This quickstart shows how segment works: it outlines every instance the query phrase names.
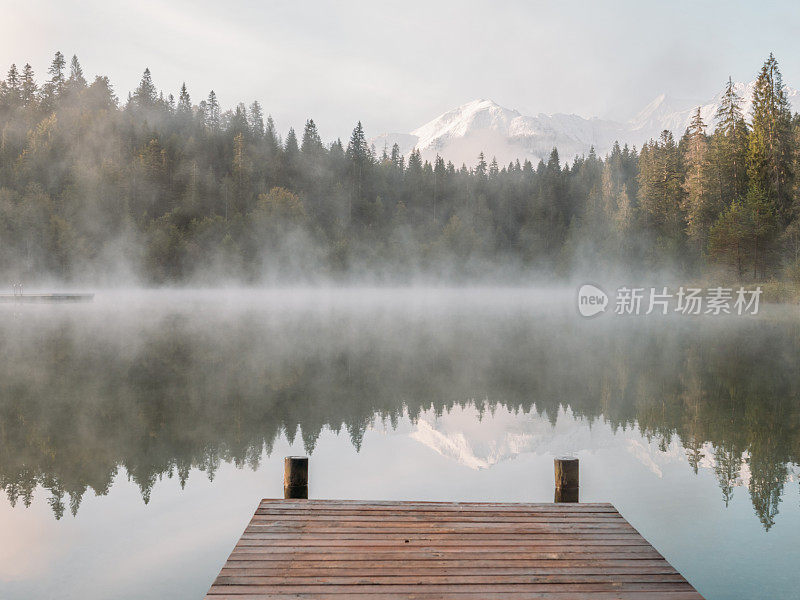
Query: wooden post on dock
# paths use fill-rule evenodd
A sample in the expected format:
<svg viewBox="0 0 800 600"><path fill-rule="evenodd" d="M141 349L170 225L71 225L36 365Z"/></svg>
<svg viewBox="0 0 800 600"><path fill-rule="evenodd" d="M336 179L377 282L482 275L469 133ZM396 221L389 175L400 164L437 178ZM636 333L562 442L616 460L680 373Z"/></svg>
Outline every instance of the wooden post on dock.
<svg viewBox="0 0 800 600"><path fill-rule="evenodd" d="M555 490L554 503L577 503L579 500L579 459L571 457L556 457L554 461L555 485Z"/></svg>
<svg viewBox="0 0 800 600"><path fill-rule="evenodd" d="M308 457L291 456L285 457L284 474L284 499L308 499Z"/></svg>

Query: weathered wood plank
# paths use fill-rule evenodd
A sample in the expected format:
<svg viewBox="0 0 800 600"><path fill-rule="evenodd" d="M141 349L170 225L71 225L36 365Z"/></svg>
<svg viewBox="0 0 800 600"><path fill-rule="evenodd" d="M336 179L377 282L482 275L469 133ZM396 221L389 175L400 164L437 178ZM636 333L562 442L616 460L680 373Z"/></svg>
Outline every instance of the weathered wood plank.
<svg viewBox="0 0 800 600"><path fill-rule="evenodd" d="M286 574L312 576L323 575L381 575L392 576L412 574L428 575L473 574L533 575L554 574L594 574L623 573L632 574L651 573L678 574L676 570L668 564L654 564L650 561L617 562L620 566L611 565L606 561L597 561L607 566L562 566L579 564L585 561L568 561L546 564L534 560L528 563L502 563L466 561L453 561L445 562L429 561L424 564L414 563L400 568L390 561L378 561L374 563L364 561L342 562L319 564L312 561L298 562L288 560L275 562L249 561L234 562L227 565L220 571L220 575L255 576L282 575ZM636 566L636 562L641 562L644 566Z"/></svg>
<svg viewBox="0 0 800 600"><path fill-rule="evenodd" d="M242 578L240 582L254 583L258 580L264 583L282 582L283 584L336 582L341 583L406 583L410 584L425 583L498 583L504 581L508 583L533 582L537 581L564 582L583 580L590 581L652 581L664 576L663 580L682 581L682 576L674 570L651 567L645 569L627 568L560 568L556 567L533 569L489 568L474 568L464 567L459 569L435 568L400 569L395 572L392 568L376 569L276 569L223 569L214 584L232 583L231 578Z"/></svg>
<svg viewBox="0 0 800 600"><path fill-rule="evenodd" d="M645 570L658 569L658 572L675 572L674 568L662 559L636 560L623 559L590 560L584 559L567 559L556 562L549 560L521 560L504 562L494 561L450 560L452 561L436 560L428 561L423 564L415 563L398 563L391 561L355 561L346 559L321 563L313 561L298 561L289 559L281 561L239 561L225 565L222 570L234 572L243 571L253 572L260 571L282 571L291 567L292 572L301 572L305 570L338 569L342 571L375 571L391 569L391 574L406 571L423 572L427 570L438 572L457 571L468 568L469 572L503 570L510 572L531 572L541 570L548 572L558 572L557 569L571 569L611 571L618 569L630 569Z"/></svg>
<svg viewBox="0 0 800 600"><path fill-rule="evenodd" d="M618 535L600 536L591 536L591 534L579 534L559 541L557 532L549 532L546 539L537 539L536 534L520 535L504 534L507 536L469 533L465 534L445 534L420 536L410 532L401 535L383 536L378 540L361 535L355 536L346 535L338 538L333 535L310 535L308 539L313 542L305 545L305 539L299 536L289 537L284 535L278 538L269 534L259 533L247 533L240 541L238 545L245 546L259 546L275 548L294 545L293 542L303 546L355 546L364 545L371 546L373 541L389 549L407 549L410 545L423 546L439 546L458 547L476 545L481 547L506 546L526 546L537 545L541 546L564 545L578 546L583 545L650 546L641 542L642 538L631 535L629 541Z"/></svg>
<svg viewBox="0 0 800 600"><path fill-rule="evenodd" d="M320 599L343 600L347 598L371 599L470 600L490 597L502 600L543 599L703 600L692 587L610 504L534 504L303 500L263 500L207 595L208 600Z"/></svg>
<svg viewBox="0 0 800 600"><path fill-rule="evenodd" d="M582 511L587 512L605 512L618 513L611 503L553 504L533 503L492 503L472 502L468 503L450 502L402 501L376 501L362 500L356 501L324 500L282 500L285 504L278 507L274 507L275 500L265 499L260 504L258 510L266 510L273 512L290 509L301 509L318 508L330 510L364 510L388 510L399 511L432 510L475 511L495 510L499 512L531 511L570 512Z"/></svg>
<svg viewBox="0 0 800 600"><path fill-rule="evenodd" d="M553 531L583 531L588 530L633 531L632 526L626 523L553 523L519 524L515 525L502 523L493 524L459 523L438 524L412 523L376 523L369 526L370 533L391 533L395 530L450 533L464 533L472 530L476 533L501 533L520 534ZM290 532L299 530L308 531L345 533L363 532L368 527L346 522L319 525L313 522L305 524L300 522L292 523L276 523L268 525L249 525L247 530L251 532L264 532L277 531Z"/></svg>
<svg viewBox="0 0 800 600"><path fill-rule="evenodd" d="M639 592L635 591L617 592L492 592L490 599L495 600L703 600L702 596L695 591L673 591L667 592L653 591ZM459 592L451 593L410 591L399 593L388 593L384 591L365 591L350 595L359 600L443 600L451 598L457 600L487 600L486 593ZM334 593L301 593L286 591L267 595L259 594L228 594L223 592L206 597L216 600L282 600L342 600L342 595Z"/></svg>
<svg viewBox="0 0 800 600"><path fill-rule="evenodd" d="M457 593L460 591L481 592L485 594L493 594L497 592L541 592L572 591L578 592L639 591L693 591L687 582L652 582L646 583L634 582L565 583L474 584L465 585L457 584L415 584L411 585L381 584L373 584L366 581L362 584L349 585L331 584L309 585L227 585L213 586L209 594L222 593L230 594L243 593L259 593L267 595L289 591L300 593L356 594L368 591L374 592L381 591L388 593L407 593L411 587L416 592Z"/></svg>
<svg viewBox="0 0 800 600"><path fill-rule="evenodd" d="M590 559L594 557L601 559L630 558L654 559L662 557L654 550L631 552L542 552L535 551L525 552L492 553L476 552L399 552L390 553L386 552L340 553L329 552L307 553L261 553L257 551L236 550L229 556L229 561L244 560L283 560L287 559L313 561L338 560L339 557L346 556L353 560L363 560L426 561L432 559L456 558L460 560L481 560L548 559L552 560L567 559Z"/></svg>
<svg viewBox="0 0 800 600"><path fill-rule="evenodd" d="M553 573L512 575L492 573L488 575L379 575L371 574L367 576L322 574L314 575L301 575L293 572L289 575L221 575L215 580L215 585L276 585L280 586L317 585L360 585L366 583L373 585L458 585L535 584L546 583L551 584L594 583L684 583L684 579L677 573L659 574L653 573L639 574L613 574Z"/></svg>
<svg viewBox="0 0 800 600"><path fill-rule="evenodd" d="M589 533L547 533L537 534L536 538L524 537L516 538L505 535L495 535L487 534L478 539L472 534L451 533L406 535L402 532L388 533L379 536L366 532L344 534L338 533L319 533L311 531L303 534L299 530L291 533L244 533L241 539L270 540L270 544L286 543L288 546L302 538L304 546L307 540L316 540L324 544L333 540L351 542L355 543L361 540L384 541L388 544L403 543L407 540L413 542L460 543L460 540L478 540L481 545L503 542L526 542L530 543L534 538L536 542L559 540L575 540L581 542L619 540L629 544L633 544L644 541L648 545L647 541L635 531L630 531L615 533L596 531Z"/></svg>
<svg viewBox="0 0 800 600"><path fill-rule="evenodd" d="M516 513L494 514L489 512L471 513L460 513L453 511L442 511L442 515L435 512L400 514L396 513L358 514L343 511L342 514L329 514L323 515L315 514L308 516L300 514L256 514L251 522L255 523L264 522L336 522L341 521L362 523L367 522L383 522L388 521L400 523L429 523L432 517L438 522L505 523L546 522L612 522L617 521L626 522L619 514L609 513Z"/></svg>

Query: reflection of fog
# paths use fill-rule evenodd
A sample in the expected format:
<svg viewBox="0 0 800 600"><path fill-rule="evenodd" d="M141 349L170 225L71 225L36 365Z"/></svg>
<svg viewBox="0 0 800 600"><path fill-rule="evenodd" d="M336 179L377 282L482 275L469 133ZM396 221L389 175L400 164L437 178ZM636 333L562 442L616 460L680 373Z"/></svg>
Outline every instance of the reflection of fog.
<svg viewBox="0 0 800 600"><path fill-rule="evenodd" d="M120 468L137 483L146 501L156 480L168 474L184 482L193 466L212 476L223 461L255 467L283 431L291 441L298 435L310 453L324 427L348 436L357 450L376 417L394 425L407 414L415 423L414 436L440 453L480 469L519 453L578 450L600 442L595 430L608 432L602 443L627 446L653 469L679 451L693 469L713 469L726 503L737 485L747 486L757 514L766 528L772 525L792 464L800 462L797 355L800 337L795 321L768 314L755 318L664 318L580 320L566 294L448 290L415 292L386 291L163 293L99 296L94 306L32 307L16 317L0 312L2 360L0 364L0 483L12 501L29 504L37 484L47 488L55 515L77 510L87 488L104 494ZM650 447L637 447L643 434ZM583 425L568 428L573 416Z"/></svg>

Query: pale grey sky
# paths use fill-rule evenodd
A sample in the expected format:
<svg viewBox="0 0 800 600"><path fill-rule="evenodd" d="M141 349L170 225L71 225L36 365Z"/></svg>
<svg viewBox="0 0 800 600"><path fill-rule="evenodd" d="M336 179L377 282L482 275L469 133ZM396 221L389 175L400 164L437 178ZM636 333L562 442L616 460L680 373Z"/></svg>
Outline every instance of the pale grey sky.
<svg viewBox="0 0 800 600"><path fill-rule="evenodd" d="M625 118L663 91L678 97L705 99L718 92L730 73L737 80L751 81L770 50L776 53L787 84L800 88L800 2L600 1L549 2L499 0L492 2L413 0L389 3L370 1L304 2L229 0L225 2L174 0L162 3L146 0L133 2L0 0L0 69L30 61L41 80L55 50L78 55L87 75L108 74L121 98L136 86L145 67L150 67L157 87L175 94L185 80L195 104L214 88L225 108L258 98L283 130L302 127L306 117L314 117L325 139L348 135L357 120L362 120L369 134L411 130L448 109L476 98L487 98L525 113L573 112L585 116Z"/></svg>

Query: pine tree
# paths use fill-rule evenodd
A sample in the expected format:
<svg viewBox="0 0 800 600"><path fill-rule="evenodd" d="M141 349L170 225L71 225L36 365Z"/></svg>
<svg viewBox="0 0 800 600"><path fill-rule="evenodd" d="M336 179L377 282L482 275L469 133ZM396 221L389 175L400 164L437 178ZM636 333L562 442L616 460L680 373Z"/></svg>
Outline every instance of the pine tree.
<svg viewBox="0 0 800 600"><path fill-rule="evenodd" d="M779 215L774 203L766 191L751 183L746 200L746 208L748 212L749 230L749 239L753 268L753 278L757 280L761 274L762 278L766 275L771 255L774 250L772 245L778 226Z"/></svg>
<svg viewBox="0 0 800 600"><path fill-rule="evenodd" d="M443 158L437 154L435 158L433 173L433 206L432 219L435 224L437 221L437 209L440 202L441 192L442 187L446 184L447 174L447 170Z"/></svg>
<svg viewBox="0 0 800 600"><path fill-rule="evenodd" d="M158 97L156 88L152 81L150 69L146 68L143 73L143 75L139 85L134 92L132 98L135 105L140 109L151 108L155 106Z"/></svg>
<svg viewBox="0 0 800 600"><path fill-rule="evenodd" d="M256 140L264 136L264 123L262 107L258 101L253 101L250 106L249 115L249 121L251 133Z"/></svg>
<svg viewBox="0 0 800 600"><path fill-rule="evenodd" d="M346 152L346 156L356 169L363 169L371 160L370 150L366 140L363 128L360 120L352 133Z"/></svg>
<svg viewBox="0 0 800 600"><path fill-rule="evenodd" d="M300 151L307 157L320 157L324 152L324 147L320 136L313 119L307 119L305 126Z"/></svg>
<svg viewBox="0 0 800 600"><path fill-rule="evenodd" d="M767 193L756 185L751 185L745 198L735 200L721 213L709 233L709 250L716 258L734 267L740 280L744 277L746 267L749 262L752 266L753 278L757 279L759 275L763 276L766 272L778 223L774 205L769 199Z"/></svg>
<svg viewBox="0 0 800 600"><path fill-rule="evenodd" d="M409 155L408 166L406 172L410 175L420 179L422 173L423 165L420 152L418 149L413 149Z"/></svg>
<svg viewBox="0 0 800 600"><path fill-rule="evenodd" d="M713 142L714 159L717 183L717 193L720 203L729 204L733 199L743 195L746 191L747 181L747 171L746 167L748 128L741 108L742 100L737 93L732 79L729 77L720 105L715 115L716 129L712 138Z"/></svg>
<svg viewBox="0 0 800 600"><path fill-rule="evenodd" d="M214 90L211 90L207 99L204 117L206 125L213 130L219 129L220 125L220 106L215 93Z"/></svg>
<svg viewBox="0 0 800 600"><path fill-rule="evenodd" d="M251 169L250 161L247 155L246 144L243 132L239 131L234 137L233 142L233 160L232 169L234 185L234 201L236 210L243 214L248 210L250 202L249 194Z"/></svg>
<svg viewBox="0 0 800 600"><path fill-rule="evenodd" d="M286 138L284 151L285 151L287 158L295 159L299 152L298 141L294 129L290 128Z"/></svg>
<svg viewBox="0 0 800 600"><path fill-rule="evenodd" d="M48 110L53 110L57 100L63 92L65 81L64 71L66 63L63 54L59 51L57 51L51 64L48 70L50 77L49 81L43 86L43 103Z"/></svg>
<svg viewBox="0 0 800 600"><path fill-rule="evenodd" d="M478 162L475 168L475 175L480 179L485 179L487 174L487 165L483 151L478 155Z"/></svg>
<svg viewBox="0 0 800 600"><path fill-rule="evenodd" d="M717 207L712 204L709 181L709 157L708 142L700 107L698 107L692 119L682 142L684 149L683 156L686 173L683 188L685 195L683 203L683 209L686 215L687 229L687 235L700 253L706 249L708 232L717 213Z"/></svg>
<svg viewBox="0 0 800 600"><path fill-rule="evenodd" d="M33 70L30 64L26 63L23 70L21 82L21 97L23 104L27 107L32 106L35 104L38 91L38 87L36 83Z"/></svg>
<svg viewBox="0 0 800 600"><path fill-rule="evenodd" d="M285 168L284 181L287 188L296 189L299 183L301 167L299 146L296 134L293 128L290 128L287 134L284 146L284 158Z"/></svg>
<svg viewBox="0 0 800 600"><path fill-rule="evenodd" d="M643 146L639 159L640 172L638 179L638 192L640 204L647 223L660 237L663 251L678 254L684 228L684 218L681 211L682 203L682 186L679 151L671 132L664 129L658 141L651 140Z"/></svg>
<svg viewBox="0 0 800 600"><path fill-rule="evenodd" d="M565 176L568 172L566 168L562 171L558 150L554 147L549 156L547 163L542 166L542 175L541 184L543 188L541 196L547 214L546 218L550 224L550 231L552 235L558 235L559 228L563 228L569 226L576 212L574 204L566 190L563 184ZM552 240L547 244L552 247Z"/></svg>
<svg viewBox="0 0 800 600"><path fill-rule="evenodd" d="M391 150L390 159L391 163L397 168L404 171L404 160L402 154L401 154L399 145L396 143L394 143Z"/></svg>
<svg viewBox="0 0 800 600"><path fill-rule="evenodd" d="M554 147L551 152L547 164L547 168L554 173L560 173L560 160L558 151L556 147Z"/></svg>
<svg viewBox="0 0 800 600"><path fill-rule="evenodd" d="M94 82L88 87L87 100L88 104L98 110L110 110L118 108L118 99L113 91L113 87L108 77L104 76L96 76Z"/></svg>
<svg viewBox="0 0 800 600"><path fill-rule="evenodd" d="M349 164L349 172L352 183L348 206L348 217L352 222L353 212L353 206L354 202L360 204L364 198L365 182L369 174L369 168L372 162L372 157L361 122L359 121L353 131L350 138L346 151L345 156Z"/></svg>
<svg viewBox="0 0 800 600"><path fill-rule="evenodd" d="M773 203L776 213L783 222L787 222L791 215L791 188L793 175L791 171L791 113L777 62L771 53L757 78L753 96L753 106L752 129L749 140L748 157L748 172L751 187L755 187L767 194L769 201Z"/></svg>
<svg viewBox="0 0 800 600"><path fill-rule="evenodd" d="M7 75L5 92L6 100L11 106L18 106L21 102L22 95L21 80L16 65L12 64Z"/></svg>
<svg viewBox="0 0 800 600"><path fill-rule="evenodd" d="M181 86L177 107L177 114L185 118L191 117L192 112L192 108L190 96L184 81Z"/></svg>
<svg viewBox="0 0 800 600"><path fill-rule="evenodd" d="M492 161L489 167L489 175L491 179L496 179L499 174L499 169L496 157L493 157Z"/></svg>
<svg viewBox="0 0 800 600"><path fill-rule="evenodd" d="M83 74L82 68L79 62L77 55L73 55L70 65L70 76L67 82L70 88L70 89L79 91L85 89L87 86L87 82Z"/></svg>
<svg viewBox="0 0 800 600"><path fill-rule="evenodd" d="M246 107L244 103L238 103L226 126L226 130L235 137L241 133L246 139L250 139L250 126L248 120Z"/></svg>
<svg viewBox="0 0 800 600"><path fill-rule="evenodd" d="M268 114L264 135L267 147L269 151L275 153L280 146L281 142L273 118Z"/></svg>

